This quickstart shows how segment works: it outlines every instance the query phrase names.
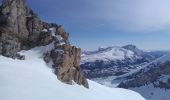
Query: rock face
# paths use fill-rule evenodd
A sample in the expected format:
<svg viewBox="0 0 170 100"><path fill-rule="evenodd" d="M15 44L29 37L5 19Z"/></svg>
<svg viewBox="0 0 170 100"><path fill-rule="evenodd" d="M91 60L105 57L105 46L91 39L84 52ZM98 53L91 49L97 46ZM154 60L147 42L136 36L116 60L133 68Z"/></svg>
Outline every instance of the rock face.
<svg viewBox="0 0 170 100"><path fill-rule="evenodd" d="M84 77L83 73L80 68L80 59L81 49L79 48L77 48L66 43L66 44L61 45L61 43L55 42L55 49L51 51L51 52L50 56L52 60L54 63L55 73L57 74L58 78L59 79L64 82L69 84L73 84L73 81L80 85L82 84L86 87L88 88L88 84L86 79ZM65 41L64 36L62 39ZM64 43L66 42L64 42L62 42Z"/></svg>
<svg viewBox="0 0 170 100"><path fill-rule="evenodd" d="M55 32L56 36L55 38L54 36L54 49L53 49L49 52L46 53L44 58L47 63L49 63L51 60L53 63L53 68L55 69L55 73L58 77L59 80L68 84L73 84L73 82L76 82L77 84L85 86L87 89L88 87L88 83L83 74L83 73L80 68L80 61L81 49L79 48L74 47L76 46L71 46L68 41L68 33L67 33L62 29L63 30L59 29L63 27L64 26L58 26L58 28L54 27L50 29L51 31Z"/></svg>
<svg viewBox="0 0 170 100"><path fill-rule="evenodd" d="M26 23L25 23L27 19L26 17L27 15L27 9L25 4L25 0L4 0L1 7L1 18L3 18L1 22L1 23L3 26L2 25L1 29L3 32L10 33L10 35L14 35L20 39L22 40L27 38L29 34L28 33L26 26Z"/></svg>
<svg viewBox="0 0 170 100"><path fill-rule="evenodd" d="M0 54L4 56L9 57L21 59L23 60L25 56L22 56L17 53L18 52L22 50L26 50L37 46L45 46L51 44L53 44L53 48L51 51L44 54L44 59L48 64L50 61L53 63L53 67L57 76L59 80L68 84L73 84L73 82L75 82L80 85L82 85L88 88L88 83L83 74L80 68L80 59L81 49L77 48L69 43L69 33L68 33L64 31L64 27L60 25L48 23L41 21L37 14L36 14L30 9L26 6L26 1L24 0L3 0L2 3L0 7Z"/></svg>

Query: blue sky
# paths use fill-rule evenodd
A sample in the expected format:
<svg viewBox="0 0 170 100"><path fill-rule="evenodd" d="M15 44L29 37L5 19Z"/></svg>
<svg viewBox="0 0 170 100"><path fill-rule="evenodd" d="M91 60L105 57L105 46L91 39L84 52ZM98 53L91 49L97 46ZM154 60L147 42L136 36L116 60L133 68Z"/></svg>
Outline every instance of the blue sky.
<svg viewBox="0 0 170 100"><path fill-rule="evenodd" d="M170 0L27 0L30 7L37 12L44 21L51 22L64 25L66 31L70 32L70 39L71 43L86 50L92 50L97 48L100 46L115 46L113 45L122 46L128 44L133 44L138 46L139 48L147 50L170 50L170 5Z"/></svg>

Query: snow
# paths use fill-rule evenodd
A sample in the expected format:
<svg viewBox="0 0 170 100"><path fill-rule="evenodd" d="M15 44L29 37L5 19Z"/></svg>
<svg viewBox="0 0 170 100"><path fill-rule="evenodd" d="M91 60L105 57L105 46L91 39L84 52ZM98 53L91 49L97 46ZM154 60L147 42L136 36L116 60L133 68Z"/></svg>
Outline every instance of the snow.
<svg viewBox="0 0 170 100"><path fill-rule="evenodd" d="M58 46L59 45L64 45L65 44L64 39L60 36L62 35L56 35L56 37L59 42Z"/></svg>
<svg viewBox="0 0 170 100"><path fill-rule="evenodd" d="M60 36L62 35L56 35L57 39L60 41L62 41L64 39Z"/></svg>
<svg viewBox="0 0 170 100"><path fill-rule="evenodd" d="M125 60L125 58L130 58L134 57L134 52L133 52L129 50L124 49L120 47L110 47L112 48L108 48L107 50L100 49L102 48L99 49L104 51L96 51L96 53L88 54L82 54L82 56L81 63L89 62L93 62L97 60L109 61L112 60Z"/></svg>
<svg viewBox="0 0 170 100"><path fill-rule="evenodd" d="M43 29L42 32L48 32L48 30L47 29Z"/></svg>
<svg viewBox="0 0 170 100"><path fill-rule="evenodd" d="M56 37L56 38L59 42L58 46L59 45L64 45L65 44L64 39L60 36L62 35L56 35L56 29L57 28L53 27L49 29L51 32L52 36Z"/></svg>
<svg viewBox="0 0 170 100"><path fill-rule="evenodd" d="M49 29L51 32L52 36L55 36L56 34L56 29L57 28L53 27Z"/></svg>
<svg viewBox="0 0 170 100"><path fill-rule="evenodd" d="M137 93L134 92L130 90L121 89L117 88L109 88L98 84L92 81L88 81L89 83L90 89L87 89L82 86L80 86L76 84L72 85L68 85L63 83L58 80L56 76L43 60L42 58L42 54L47 51L48 51L53 48L52 47L53 43L49 45L42 47L38 47L28 51L22 51L21 53L26 56L26 60L13 60L13 59L0 56L0 99L3 100L145 100L144 98Z"/></svg>

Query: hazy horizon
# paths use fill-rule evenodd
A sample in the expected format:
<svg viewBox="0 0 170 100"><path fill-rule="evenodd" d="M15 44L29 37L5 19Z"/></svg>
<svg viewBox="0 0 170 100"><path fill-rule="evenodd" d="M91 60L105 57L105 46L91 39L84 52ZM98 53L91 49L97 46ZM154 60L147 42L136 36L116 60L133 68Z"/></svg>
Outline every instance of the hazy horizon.
<svg viewBox="0 0 170 100"><path fill-rule="evenodd" d="M159 0L137 0L139 1L133 0L106 0L108 1L102 0L74 0L70 1L66 0L50 0L50 2L46 0L29 0L28 3L30 7L38 13L43 20L49 22L53 22L64 25L66 31L70 33L70 39L71 43L85 50L92 50L96 49L100 46L121 46L125 45L130 44L136 45L138 48L146 50L170 50L170 44L169 46L170 41L169 36L170 38L170 5L169 7L170 1L168 0L161 1Z"/></svg>

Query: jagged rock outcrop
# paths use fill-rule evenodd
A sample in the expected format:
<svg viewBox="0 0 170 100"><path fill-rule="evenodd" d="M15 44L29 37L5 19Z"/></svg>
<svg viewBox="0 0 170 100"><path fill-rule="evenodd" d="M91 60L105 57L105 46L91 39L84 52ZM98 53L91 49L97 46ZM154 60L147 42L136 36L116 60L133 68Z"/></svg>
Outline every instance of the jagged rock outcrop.
<svg viewBox="0 0 170 100"><path fill-rule="evenodd" d="M0 14L1 18L2 18L0 24L1 22L1 31L4 32L5 32L11 35L16 35L14 36L18 38L18 39L23 40L27 38L28 36L28 32L26 27L26 23L25 23L27 19L26 17L27 15L27 8L25 4L25 0L3 0L3 2L0 10L1 12L1 16Z"/></svg>
<svg viewBox="0 0 170 100"><path fill-rule="evenodd" d="M80 59L81 49L77 48L73 46L67 45L69 44L65 44L61 46L61 51L59 50L55 50L57 49L52 50L51 55L52 59L54 63L55 66L56 64L55 69L56 69L55 72L58 76L58 78L64 82L69 83L67 84L72 84L73 81L77 82L76 83L81 85L82 84L86 87L88 87L88 84L85 78L84 77L82 72L80 68Z"/></svg>
<svg viewBox="0 0 170 100"><path fill-rule="evenodd" d="M60 80L68 84L73 84L73 82L75 82L80 85L84 85L87 89L88 87L88 83L83 74L83 73L80 68L80 61L81 49L79 48L74 47L76 46L71 46L68 41L68 33L65 32L62 25L57 28L51 28L53 29L52 31L56 30L55 32L56 36L54 40L54 49L53 49L49 52L45 54L46 56L44 58L47 63L50 62L51 59L54 64L53 67L55 69L55 73L57 74L59 80ZM61 29L62 27L62 31Z"/></svg>
<svg viewBox="0 0 170 100"><path fill-rule="evenodd" d="M52 50L44 54L44 59L48 64L51 60L53 63L53 67L58 78L61 81L69 84L73 84L73 82L75 82L80 85L82 85L88 88L88 83L83 74L80 68L80 59L81 49L77 48L69 43L69 33L68 33L64 31L64 27L60 25L48 23L41 21L37 14L27 7L26 2L25 0L3 0L1 5L0 8L0 54L4 56L9 57L21 59L23 60L24 58L25 57L18 54L19 51L29 49L38 46L45 46L50 44L54 44Z"/></svg>

